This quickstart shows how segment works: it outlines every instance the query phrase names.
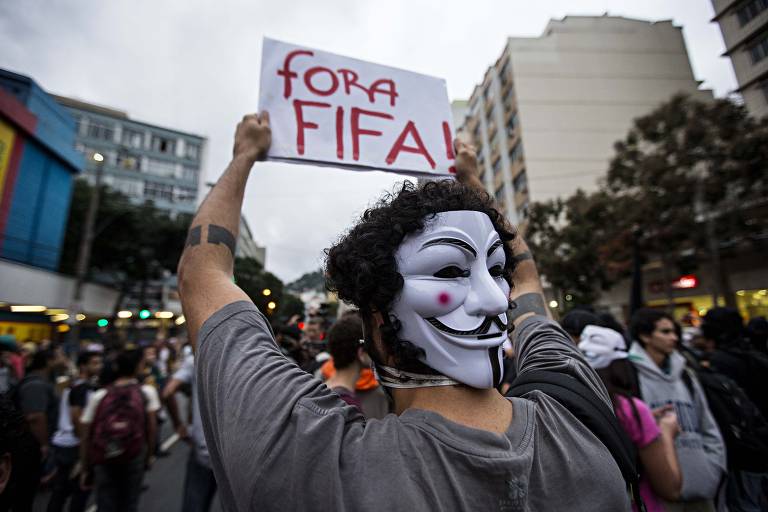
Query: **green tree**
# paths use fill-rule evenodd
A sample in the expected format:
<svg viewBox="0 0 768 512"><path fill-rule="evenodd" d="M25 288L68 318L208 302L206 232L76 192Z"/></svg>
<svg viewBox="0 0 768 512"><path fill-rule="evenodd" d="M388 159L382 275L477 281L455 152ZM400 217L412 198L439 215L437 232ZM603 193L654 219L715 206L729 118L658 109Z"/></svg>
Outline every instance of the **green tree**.
<svg viewBox="0 0 768 512"><path fill-rule="evenodd" d="M137 281L159 277L163 270L175 271L183 246L190 220L190 216L180 215L172 219L168 213L157 208L150 202L139 205L133 203L123 194L103 185L94 230L95 236L92 248L89 269L90 275L98 274L111 276L116 281ZM93 187L84 180L76 180L73 192L59 269L65 273L74 274L84 221Z"/></svg>
<svg viewBox="0 0 768 512"><path fill-rule="evenodd" d="M727 303L735 302L728 285L727 265L719 265L721 257L725 259L739 247L764 243L768 228L768 118L757 120L749 116L744 108L727 100L701 102L678 94L647 115L636 119L626 138L615 144L615 155L597 193L589 194L579 191L567 199L532 204L528 236L543 275L558 290L576 296L574 301L591 302L604 289L631 272L633 233L638 233L639 250L647 257L660 259L668 288L677 271L690 272L703 260L712 261Z"/></svg>
<svg viewBox="0 0 768 512"><path fill-rule="evenodd" d="M606 252L612 232L611 228L613 211L610 202L604 193L587 194L578 189L575 194L566 200L553 200L534 204L531 209L526 236L527 241L535 257L540 271L554 288L564 296L569 295L573 298L563 305L590 304L598 298L600 291L614 283L617 273L606 263Z"/></svg>
<svg viewBox="0 0 768 512"><path fill-rule="evenodd" d="M278 305L278 318L284 321L286 321L295 315L302 317L304 316L305 305L302 300L291 292L285 291L283 294L281 302Z"/></svg>
<svg viewBox="0 0 768 512"><path fill-rule="evenodd" d="M236 258L234 268L234 276L236 284L246 293L261 311L272 315L277 312L277 308L271 310L268 306L272 301L277 306L281 305L284 297L284 286L282 281L275 275L265 270L259 261L253 258L245 257L247 258ZM269 294L265 295L264 290L269 290Z"/></svg>
<svg viewBox="0 0 768 512"><path fill-rule="evenodd" d="M691 264L691 254L699 260L706 259L713 263L715 278L730 305L736 303L728 286L727 269L719 264L724 249L750 243L759 243L767 231L766 200L768 189L768 119L756 120L748 115L744 108L727 100L704 102L694 100L684 95L678 95L649 114L637 119L626 138L615 145L616 154L610 165L604 186L605 193L616 203L621 205L622 215L616 219L615 229L617 234L626 233L633 226L640 226L644 235L640 238L642 251L659 257L667 274L665 281L669 283L673 274L670 269L687 253L687 264ZM621 263L616 254L611 259L617 264Z"/></svg>

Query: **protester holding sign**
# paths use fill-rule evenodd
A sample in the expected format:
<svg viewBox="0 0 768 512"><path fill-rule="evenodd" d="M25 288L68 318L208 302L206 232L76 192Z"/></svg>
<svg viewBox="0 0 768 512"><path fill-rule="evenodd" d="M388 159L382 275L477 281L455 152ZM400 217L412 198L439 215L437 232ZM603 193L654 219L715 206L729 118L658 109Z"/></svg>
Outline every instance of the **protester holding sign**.
<svg viewBox="0 0 768 512"><path fill-rule="evenodd" d="M430 181L418 187L407 184L365 213L359 223L328 253L327 275L341 298L359 307L364 323L364 340L380 378L394 398L397 415L367 421L318 380L298 368L281 353L265 317L231 280L236 239L245 185L254 162L265 157L272 141L267 112L246 116L235 131L234 159L196 213L179 267L180 291L190 336L197 345L197 376L203 425L225 510L515 510L624 511L630 508L621 473L604 445L557 402L536 390L522 398L505 398L494 389L501 379L501 346L513 324L519 373L540 369L568 373L610 405L606 390L563 330L549 319L536 268L524 241L511 230L486 194L452 180ZM456 166L460 182L478 184L475 153L463 146ZM517 305L508 311L510 297Z"/></svg>

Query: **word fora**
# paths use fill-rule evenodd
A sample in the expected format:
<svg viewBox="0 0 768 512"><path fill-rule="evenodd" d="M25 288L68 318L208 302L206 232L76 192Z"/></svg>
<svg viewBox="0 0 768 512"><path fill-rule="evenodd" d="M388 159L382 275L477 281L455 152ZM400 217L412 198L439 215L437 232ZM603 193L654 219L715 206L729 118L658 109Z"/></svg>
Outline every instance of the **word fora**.
<svg viewBox="0 0 768 512"><path fill-rule="evenodd" d="M355 71L347 69L338 69L337 73L326 67L316 66L303 71L303 81L308 91L317 96L324 97L330 96L338 92L341 85L345 95L350 95L354 87L365 93L370 103L375 103L377 93L389 99L389 106L394 107L398 96L395 81L388 79L380 79L375 81L368 87L358 83L359 76ZM409 120L398 135L386 157L387 164L392 166L401 152L419 154L425 158L431 169L435 169L436 165L434 159L426 147L415 123ZM380 137L384 134L380 131L361 127L361 117L365 116L382 119L395 120L393 115L383 112L352 107L349 116L352 144L352 159L358 161L360 157L360 136ZM309 129L319 130L319 125L305 118L305 108L332 109L332 104L324 102L295 99L292 102L296 120L297 132L297 153L304 156L306 146L305 141L305 131ZM299 78L299 74L291 69L291 61L296 57L302 55L313 57L314 53L307 50L295 50L286 55L282 68L276 73L284 78L283 97L288 100L293 94L293 79ZM343 106L336 106L334 116L335 122L336 154L339 159L344 160L344 132L345 112ZM442 122L442 128L447 156L450 161L455 158L452 147L450 128L447 122ZM318 85L314 79L320 76L327 77L323 84ZM456 172L452 166L449 172ZM336 74L341 75L341 82ZM412 145L405 144L412 140Z"/></svg>

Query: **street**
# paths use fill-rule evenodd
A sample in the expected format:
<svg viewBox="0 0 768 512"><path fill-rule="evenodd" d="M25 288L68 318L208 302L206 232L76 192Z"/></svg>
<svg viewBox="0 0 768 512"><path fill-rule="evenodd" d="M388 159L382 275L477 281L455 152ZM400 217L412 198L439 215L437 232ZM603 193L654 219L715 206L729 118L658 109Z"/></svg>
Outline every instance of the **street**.
<svg viewBox="0 0 768 512"><path fill-rule="evenodd" d="M139 509L143 512L170 512L181 511L183 487L187 461L190 449L186 442L181 442L173 432L170 421L166 421L162 426L160 432L162 443L169 453L168 457L161 457L157 459L152 469L145 474L144 487L139 504ZM39 493L35 502L34 512L45 512L51 492L47 491ZM180 394L178 401L182 416L185 417L186 399ZM217 494L214 500L211 512L221 512ZM91 504L86 512L96 512L95 495L91 495Z"/></svg>

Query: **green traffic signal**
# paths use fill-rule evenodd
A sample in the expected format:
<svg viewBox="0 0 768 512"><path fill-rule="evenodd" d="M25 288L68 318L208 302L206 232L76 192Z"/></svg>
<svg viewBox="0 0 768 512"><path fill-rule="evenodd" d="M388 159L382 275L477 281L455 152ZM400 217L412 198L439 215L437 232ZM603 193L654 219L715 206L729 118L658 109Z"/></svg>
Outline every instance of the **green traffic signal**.
<svg viewBox="0 0 768 512"><path fill-rule="evenodd" d="M107 319L103 318L102 318L97 321L97 326L102 328L108 326L109 322Z"/></svg>
<svg viewBox="0 0 768 512"><path fill-rule="evenodd" d="M151 316L151 312L150 311L146 309L143 309L139 311L139 318L143 320L148 318Z"/></svg>

